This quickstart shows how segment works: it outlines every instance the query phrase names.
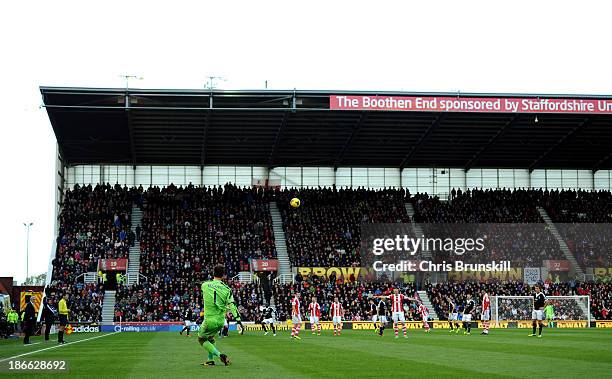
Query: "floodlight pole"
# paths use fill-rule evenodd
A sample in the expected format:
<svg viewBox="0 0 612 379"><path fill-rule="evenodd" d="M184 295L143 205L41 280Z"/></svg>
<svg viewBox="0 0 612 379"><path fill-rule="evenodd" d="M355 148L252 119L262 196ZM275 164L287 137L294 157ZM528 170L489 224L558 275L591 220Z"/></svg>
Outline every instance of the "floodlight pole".
<svg viewBox="0 0 612 379"><path fill-rule="evenodd" d="M129 88L129 79L135 79L140 80L143 78L136 75L121 75L125 80L125 84L126 92Z"/></svg>
<svg viewBox="0 0 612 379"><path fill-rule="evenodd" d="M29 241L30 227L33 226L33 222L29 222L31 223L23 223L24 227L26 227L26 281L29 277Z"/></svg>
<svg viewBox="0 0 612 379"><path fill-rule="evenodd" d="M207 76L208 82L206 87L205 88L209 90L213 90L215 87L215 80L219 80L223 81L225 80L223 77L219 76Z"/></svg>

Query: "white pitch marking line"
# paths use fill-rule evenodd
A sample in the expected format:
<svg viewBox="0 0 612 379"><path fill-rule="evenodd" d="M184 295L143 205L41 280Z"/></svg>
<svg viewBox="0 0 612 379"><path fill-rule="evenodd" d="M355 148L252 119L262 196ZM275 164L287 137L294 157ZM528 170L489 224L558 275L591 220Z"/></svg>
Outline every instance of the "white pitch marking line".
<svg viewBox="0 0 612 379"><path fill-rule="evenodd" d="M10 360L29 355L44 351L62 347L63 346L67 346L78 343L105 337L119 333L120 332L112 332L112 333L101 335L80 340L72 342L69 342L65 344L58 344L58 345L45 348L17 355L12 357L1 359L0 358L0 362L2 362Z"/></svg>

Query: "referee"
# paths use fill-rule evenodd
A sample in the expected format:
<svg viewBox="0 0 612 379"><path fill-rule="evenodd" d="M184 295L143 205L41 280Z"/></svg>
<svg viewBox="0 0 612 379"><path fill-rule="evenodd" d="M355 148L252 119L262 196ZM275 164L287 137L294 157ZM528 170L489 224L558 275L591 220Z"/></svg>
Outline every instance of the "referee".
<svg viewBox="0 0 612 379"><path fill-rule="evenodd" d="M59 322L60 324L58 334L58 343L62 344L66 343L64 340L64 331L68 321L69 310L67 306L67 302L68 294L65 292L62 297L58 304Z"/></svg>

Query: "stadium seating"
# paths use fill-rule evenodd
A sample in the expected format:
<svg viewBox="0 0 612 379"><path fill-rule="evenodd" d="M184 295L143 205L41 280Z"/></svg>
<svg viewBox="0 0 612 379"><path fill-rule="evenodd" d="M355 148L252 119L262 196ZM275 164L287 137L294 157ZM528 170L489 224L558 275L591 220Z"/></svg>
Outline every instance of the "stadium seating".
<svg viewBox="0 0 612 379"><path fill-rule="evenodd" d="M277 200L283 219L289 257L294 266L311 267L346 267L360 264L359 250L361 222L384 223L410 222L403 203L408 195L405 191L392 189L380 190L352 189L339 189L335 188L284 190L277 195ZM297 209L289 209L289 200L293 197L298 197L303 205Z"/></svg>
<svg viewBox="0 0 612 379"><path fill-rule="evenodd" d="M612 222L612 193L608 191L600 191L564 190L560 191L556 190L546 191L541 203L554 221L560 223L608 223Z"/></svg>
<svg viewBox="0 0 612 379"><path fill-rule="evenodd" d="M268 205L268 192L242 189L230 185L222 187L197 188L192 186L181 188L170 186L163 189L153 187L144 193L144 212L140 242L141 250L141 273L154 282L187 280L192 281L207 276L209 268L216 264L224 264L230 277L248 266L248 259L275 258L276 254Z"/></svg>
<svg viewBox="0 0 612 379"><path fill-rule="evenodd" d="M158 321L166 321L179 322L183 321L185 312L190 309L197 316L202 308L199 282L185 287L179 285L162 283L142 283L129 286L125 285L119 286L116 294L115 315L115 321L131 321L135 322ZM241 314L245 321L256 321L258 316L263 297L261 288L255 284L243 284L237 281L232 281L228 284L233 288L235 301L240 307Z"/></svg>
<svg viewBox="0 0 612 379"><path fill-rule="evenodd" d="M104 291L101 286L92 284L86 284L79 282L74 284L62 283L54 283L46 288L46 296L53 298L58 302L63 293L68 293L68 304L70 304L70 321L77 322L99 322L101 319L102 306L104 297Z"/></svg>
<svg viewBox="0 0 612 379"><path fill-rule="evenodd" d="M549 191L543 199L543 205L554 222L561 235L576 258L577 262L583 267L612 267L612 255L608 247L612 244L612 207L612 194L608 191L600 191L594 192L566 190L562 191Z"/></svg>
<svg viewBox="0 0 612 379"><path fill-rule="evenodd" d="M453 189L450 201L441 201L439 197L426 194L417 194L411 198L416 211L415 218L417 222L426 223L536 223L543 222L537 211L537 205L541 195L541 191L521 190L510 191L506 189L494 190L483 190L475 189L464 191Z"/></svg>
<svg viewBox="0 0 612 379"><path fill-rule="evenodd" d="M199 284L211 276L211 268L217 264L224 264L229 278L241 271L248 271L249 259L275 258L276 254L268 205L272 193L261 190L243 189L230 185L219 187L200 187L188 186L182 189L171 185L164 188L152 187L143 194L143 205L144 213L140 238L141 256L141 273L147 278L147 282L135 287L123 286L117 293L118 304L116 309L122 311L124 320L157 320L175 321L180 319L188 307L197 308L199 299ZM246 309L254 313L255 304L250 304ZM242 292L247 289L240 287Z"/></svg>
<svg viewBox="0 0 612 379"><path fill-rule="evenodd" d="M66 191L62 209L59 218L59 229L56 255L53 261L52 288L65 290L70 293L70 298L74 298L81 290L77 287L81 284L75 278L86 272L97 271L98 260L105 258L127 258L130 246L134 238L130 229L130 219L132 199L135 189L130 189L116 185L112 186L106 185L75 187ZM73 313L71 317L100 321L100 311L84 306L79 308L79 313ZM79 296L79 304L87 298ZM101 299L98 293L95 298Z"/></svg>
<svg viewBox="0 0 612 379"><path fill-rule="evenodd" d="M425 194L418 194L411 199L416 210L415 219L423 224L423 229L427 237L446 237L450 236L465 237L462 233L468 232L471 237L485 237L485 250L480 253L471 253L460 258L469 263L484 262L492 260L510 260L515 267L541 267L543 260L565 259L558 242L541 218L537 210L537 205L542 195L541 191L477 190L473 190L453 192L451 199L443 202L437 197L432 197ZM438 262L454 260L458 257L451 254L435 253L434 258ZM462 228L457 228L443 223L469 223ZM486 236L496 236L487 240ZM481 225L469 225L478 223Z"/></svg>
<svg viewBox="0 0 612 379"><path fill-rule="evenodd" d="M281 212L290 259L294 266L318 267L359 265L360 224L364 222L386 223L410 222L404 206L405 201L412 201L416 212L415 220L423 224L426 235L430 223L489 223L488 230L479 230L479 234L508 235L508 239L496 238L497 244L485 253L493 259L511 259L514 265L525 267L540 266L545 259L563 259L557 242L541 219L536 207L543 205L555 222L570 222L557 227L582 266L612 266L607 248L611 237L605 228L590 223L610 221L610 193L526 190L485 190L453 191L449 202L426 194L411 195L396 189L378 190L325 188L275 191L269 190L242 189L229 184L222 187L153 187L147 190L106 185L79 187L67 191L60 217L57 254L53 262L52 291L69 291L76 306L78 320L100 321L101 288L81 285L76 279L80 274L95 270L99 258L125 258L135 238L130 229L131 204L137 203L144 211L140 235L142 283L134 286L120 285L117 291L116 315L125 321L180 321L186 309L198 310L201 306L199 284L210 276L211 267L220 263L225 265L230 278L239 271L247 269L250 258L275 258L276 254L268 202L276 201ZM334 278L308 277L292 285L275 284L273 289L276 306L281 319L289 314L289 299L294 291L301 291L305 305L313 293L319 297L326 319L326 307L335 293L339 295L347 311L347 319L365 319L369 308L366 294L387 292L391 284L347 282ZM524 295L529 292L523 283L469 283L428 285L427 289L438 314L445 315L445 295L460 300L467 290L477 295L485 289L493 294ZM611 284L587 282L574 285L549 283L549 292L564 295L580 292L591 294L592 314L603 318L603 309L612 302ZM257 320L260 316L259 307L265 303L261 288L255 284L231 283L245 320ZM292 197L299 197L303 205L296 210L287 205ZM502 232L498 224L513 228L513 233ZM531 223L528 230L522 230L519 223ZM516 235L524 236L522 244L517 242ZM91 308L80 298L91 300ZM416 320L416 307L410 313ZM413 292L415 287L408 285L408 291ZM433 259L445 259L441 254Z"/></svg>

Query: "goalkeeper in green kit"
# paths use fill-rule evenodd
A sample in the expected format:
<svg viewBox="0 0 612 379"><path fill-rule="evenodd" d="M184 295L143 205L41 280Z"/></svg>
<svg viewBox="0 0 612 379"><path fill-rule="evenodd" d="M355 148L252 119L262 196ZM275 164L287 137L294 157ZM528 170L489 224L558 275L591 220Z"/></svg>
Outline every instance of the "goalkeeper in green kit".
<svg viewBox="0 0 612 379"><path fill-rule="evenodd" d="M230 364L230 360L228 356L219 352L215 345L214 336L224 327L225 315L227 311L231 312L238 324L242 327L241 319L234 302L232 291L222 280L225 275L225 268L221 265L216 265L213 270L213 280L202 283L201 288L203 297L204 309L204 320L201 325L198 332L198 343L208 351L208 360L202 365L209 366L215 366L214 358L218 357L226 366Z"/></svg>
<svg viewBox="0 0 612 379"><path fill-rule="evenodd" d="M552 328L554 325L553 321L554 319L554 306L553 304L550 300L544 309L547 326Z"/></svg>

